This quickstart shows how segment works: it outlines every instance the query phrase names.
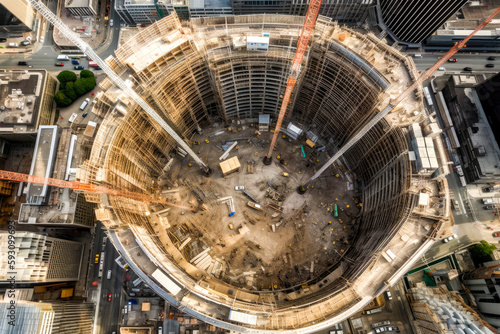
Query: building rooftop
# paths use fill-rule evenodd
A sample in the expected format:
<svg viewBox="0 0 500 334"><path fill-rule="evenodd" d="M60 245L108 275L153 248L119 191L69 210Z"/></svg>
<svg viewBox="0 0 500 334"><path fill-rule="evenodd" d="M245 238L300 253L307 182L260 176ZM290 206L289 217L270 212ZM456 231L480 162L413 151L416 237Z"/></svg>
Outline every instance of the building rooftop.
<svg viewBox="0 0 500 334"><path fill-rule="evenodd" d="M38 114L42 95L46 72L41 70L14 70L10 71L4 70L0 70L0 132L10 132L19 133L36 131L38 123Z"/></svg>
<svg viewBox="0 0 500 334"><path fill-rule="evenodd" d="M79 7L88 7L91 5L91 1L93 0L66 0L65 2L65 6L66 8Z"/></svg>
<svg viewBox="0 0 500 334"><path fill-rule="evenodd" d="M58 126L40 126L35 146L30 175L38 176L47 178L51 177L58 141ZM40 204L44 201L47 194L48 185L44 184L44 185L29 183L27 190L27 203Z"/></svg>

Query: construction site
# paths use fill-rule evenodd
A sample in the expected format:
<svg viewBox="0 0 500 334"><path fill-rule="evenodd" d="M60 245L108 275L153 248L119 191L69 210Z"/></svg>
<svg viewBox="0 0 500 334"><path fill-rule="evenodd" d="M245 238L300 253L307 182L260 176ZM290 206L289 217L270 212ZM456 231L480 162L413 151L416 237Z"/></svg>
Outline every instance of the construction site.
<svg viewBox="0 0 500 334"><path fill-rule="evenodd" d="M397 281L435 242L451 234L448 186L443 176L449 171L439 129L433 116L428 114L421 101L424 94L412 59L371 33L345 28L326 17L310 15L311 7L306 16L262 15L198 18L182 25L175 12L121 41L114 55L103 61L55 17L50 21L103 68L108 76L98 84L100 89L91 104L92 112L101 118L90 152L86 145L85 158L70 181L11 173L8 179L68 188L84 194L86 202L96 204L96 216L109 231L109 239L138 276L159 295L175 307L210 324L240 332L309 333L335 324L374 304L372 300ZM45 16L56 16L37 2L31 4Z"/></svg>
<svg viewBox="0 0 500 334"><path fill-rule="evenodd" d="M434 120L427 115L422 103L423 92L420 87L366 133L338 160L329 166L314 182L307 182L331 156L418 77L412 60L374 35L356 32L320 16L317 21L294 88L269 165L263 163L271 142L304 17L260 15L193 19L183 27L174 13L144 29L121 44L114 57L106 58L106 63L166 121L210 170L201 171L198 162L110 78L103 80L91 111L103 118L95 138L90 157L77 171L76 179L82 182L148 195L152 201L108 194L86 193L86 200L97 204L96 215L113 234L113 242L124 249L130 262L152 281L147 283L169 295L167 300L209 323L239 331L309 332L334 324L361 310L403 274L434 241L451 233L446 179L438 178L445 158Z"/></svg>

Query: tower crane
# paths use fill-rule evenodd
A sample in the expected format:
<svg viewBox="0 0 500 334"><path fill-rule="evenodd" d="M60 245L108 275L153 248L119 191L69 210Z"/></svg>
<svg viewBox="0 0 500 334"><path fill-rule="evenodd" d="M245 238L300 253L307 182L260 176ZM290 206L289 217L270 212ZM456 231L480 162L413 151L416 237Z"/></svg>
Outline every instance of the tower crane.
<svg viewBox="0 0 500 334"><path fill-rule="evenodd" d="M210 169L194 152L189 146L165 121L149 104L120 78L111 68L106 62L104 62L92 48L70 29L51 11L39 0L27 0L30 4L67 38L79 48L96 63L113 82L117 86L129 96L152 118L172 137L183 150L187 152L206 174L210 174Z"/></svg>
<svg viewBox="0 0 500 334"><path fill-rule="evenodd" d="M273 151L280 131L283 119L287 109L288 104L298 76L303 58L308 46L309 40L315 26L316 20L321 4L321 0L311 0L308 9L300 36L298 41L295 55L292 63L290 75L288 77L286 89L282 102L273 137L269 149L268 153L264 158L264 164L271 164Z"/></svg>
<svg viewBox="0 0 500 334"><path fill-rule="evenodd" d="M391 111L395 108L433 73L451 57L462 48L466 46L466 44L474 35L488 24L496 15L500 13L500 6L487 18L473 31L464 39L457 43L434 64L422 74L407 88L397 97L393 100L389 101L388 105L383 108L381 112L374 117L364 126L345 144L335 153L335 155L326 162L305 184L298 187L297 191L302 194L306 191L308 185L321 175L324 171L338 159L355 144L374 126Z"/></svg>
<svg viewBox="0 0 500 334"><path fill-rule="evenodd" d="M78 191L102 194L106 194L125 197L146 202L158 203L190 210L192 210L192 208L187 207L175 204L167 201L163 198L157 197L130 191L118 190L108 187L84 183L76 181L68 181L25 174L10 171L0 170L0 179L17 182L22 182L36 184L40 184L62 188L69 188Z"/></svg>

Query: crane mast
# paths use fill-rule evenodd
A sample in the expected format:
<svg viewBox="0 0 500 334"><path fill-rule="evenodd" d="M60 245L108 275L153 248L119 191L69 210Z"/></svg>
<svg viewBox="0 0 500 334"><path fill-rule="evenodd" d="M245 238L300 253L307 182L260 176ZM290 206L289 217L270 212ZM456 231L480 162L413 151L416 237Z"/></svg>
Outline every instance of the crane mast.
<svg viewBox="0 0 500 334"><path fill-rule="evenodd" d="M194 152L187 144L165 121L149 104L120 78L111 68L106 62L104 62L92 48L63 23L62 20L51 11L39 0L27 0L30 4L67 38L79 48L96 63L113 82L117 86L127 94L176 141L179 146L190 155L193 159L202 169L205 173L209 173L210 169Z"/></svg>
<svg viewBox="0 0 500 334"><path fill-rule="evenodd" d="M321 0L311 0L308 9L300 36L298 41L295 55L292 63L290 75L289 75L285 92L282 102L276 125L273 137L269 149L268 153L264 158L264 163L268 165L272 162L272 154L274 149L289 102L292 93L299 73L301 64L305 53L308 47L309 40L314 28L321 4Z"/></svg>

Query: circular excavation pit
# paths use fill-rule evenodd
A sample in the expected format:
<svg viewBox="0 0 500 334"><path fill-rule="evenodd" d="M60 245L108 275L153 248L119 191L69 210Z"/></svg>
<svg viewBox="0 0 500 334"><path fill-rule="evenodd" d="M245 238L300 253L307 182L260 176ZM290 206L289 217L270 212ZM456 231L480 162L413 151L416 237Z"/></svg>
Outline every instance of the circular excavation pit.
<svg viewBox="0 0 500 334"><path fill-rule="evenodd" d="M209 176L201 172L194 160L179 148L172 136L107 79L99 84L103 91L97 95L94 112L103 117L89 159L78 174L81 181L142 193L172 202L174 206L116 196L87 196L87 200L99 203L98 218L114 233L117 246L132 265L163 298L214 325L244 332L304 333L322 329L343 320L369 303L410 258L402 256L388 264L380 255L397 236L412 214L418 194L410 190L412 175L406 131L398 123L411 124L420 116L421 98L409 99L394 113L381 120L301 194L297 191L337 150L378 113L377 106L398 94L414 77L416 69L405 56L371 35L341 27L323 17L319 18L291 98L277 145L269 165L263 163L273 133L263 130L258 134L260 115L269 115L272 130L281 105L303 17L272 15L192 19L189 28L181 26L177 16L171 15L142 30L116 50L116 58L106 60L168 122L212 172ZM408 254L416 254L432 223L427 221L411 224L413 239L400 247ZM309 147L304 138L289 141L281 136L290 122L317 139L315 147ZM224 176L220 166L223 147L239 142L222 161L238 157L241 169ZM268 51L247 50L246 36L262 36L263 31L270 34ZM234 187L242 186L252 199ZM234 311L245 314L236 320Z"/></svg>

